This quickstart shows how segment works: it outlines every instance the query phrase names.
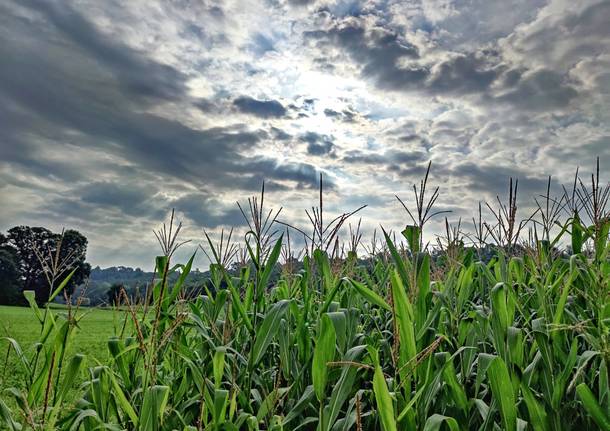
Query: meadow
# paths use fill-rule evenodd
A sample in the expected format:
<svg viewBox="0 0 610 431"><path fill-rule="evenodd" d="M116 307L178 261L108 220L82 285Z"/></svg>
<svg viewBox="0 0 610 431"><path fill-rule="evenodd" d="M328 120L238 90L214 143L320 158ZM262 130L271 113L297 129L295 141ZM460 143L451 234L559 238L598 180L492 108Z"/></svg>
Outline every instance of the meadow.
<svg viewBox="0 0 610 431"><path fill-rule="evenodd" d="M424 242L424 231L439 190L426 191L426 177L415 190L415 205L411 208L402 201L409 223L402 232L382 232L380 239L363 255L357 227L352 229L348 240L340 242L341 229L354 211L332 218L323 214L322 189L318 206L309 213L312 231L298 230L307 238L307 248L298 260L290 246L289 233L277 219L278 212L264 208L264 196L250 199L242 211L249 229L240 245L228 233L215 240L206 234L213 289L195 297L185 297L182 287L194 260L177 264L172 258L180 244L180 228L171 221L156 233L163 252L155 259L156 278L147 303L135 303L123 294L123 315L130 323L124 331L114 331L105 311L56 313L39 307L28 293L32 313L8 351L12 367L21 370L1 394L0 419L8 429L129 430L470 430L610 430L610 259L610 219L606 208L610 187L600 187L598 173L589 185L579 181L557 198L546 195L535 214L521 221L517 217L517 185L511 182L508 201L499 200L491 222L474 219L475 232L466 237L460 228L449 224L435 251ZM23 310L1 309L23 319ZM61 283L51 289L54 296L62 290Z"/></svg>
<svg viewBox="0 0 610 431"><path fill-rule="evenodd" d="M88 316L80 322L73 335L73 342L68 346L67 355L72 356L77 353L82 353L92 360L96 359L102 362L106 361L108 357L107 340L120 331L121 314L112 310L100 309L86 310ZM40 334L40 326L33 311L29 307L6 306L0 306L0 337L10 337L17 341L27 355L31 356L35 344ZM22 369L19 365L19 359L14 355L2 356L0 372L0 387L5 388L19 385L25 376ZM52 309L54 314L60 316L67 311L62 307ZM4 342L1 347L6 347Z"/></svg>

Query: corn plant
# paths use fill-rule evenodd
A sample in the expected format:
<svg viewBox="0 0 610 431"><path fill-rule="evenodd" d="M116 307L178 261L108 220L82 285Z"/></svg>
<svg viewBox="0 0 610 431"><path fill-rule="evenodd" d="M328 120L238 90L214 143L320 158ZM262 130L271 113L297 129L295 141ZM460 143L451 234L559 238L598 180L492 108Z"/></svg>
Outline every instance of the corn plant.
<svg viewBox="0 0 610 431"><path fill-rule="evenodd" d="M575 181L578 192L538 204L538 213L520 222L516 210L516 182L510 187L509 203L494 210L491 225L482 221L481 206L473 237L463 233L459 222L453 227L445 220L446 238L439 241L445 260L435 260L435 251L424 245L423 227L433 214L438 190L425 200L427 176L416 191L412 222L398 236L384 231L381 245L374 239L368 256L357 256L361 236L352 229L346 257L337 256L327 239L341 234L323 224L322 199L312 218L313 233L298 267L285 232L275 226L278 212L263 209L264 198L251 199L245 215L248 228L241 257L232 232L215 243L209 233L204 248L210 260L210 281L201 295L190 299L181 293L195 256L185 264L173 263L179 229L171 224L157 233L163 252L156 260L156 277L147 302L135 304L123 293L123 318L132 322L108 342L109 361L77 355L65 359L65 348L84 313L67 318L40 311L28 292L30 304L41 325L41 337L33 356L29 358L15 340L9 339L10 353L18 356L27 375L21 388L5 388L1 396L16 399L16 409L0 400L0 418L9 429L246 430L489 430L536 430L610 429L610 273L606 193L595 174L590 189ZM531 222L542 232L533 245L521 244L519 235ZM485 259L480 249L495 241L492 255ZM75 399L65 398L76 382L80 385ZM470 237L477 246L465 244ZM280 269L283 254L286 267Z"/></svg>

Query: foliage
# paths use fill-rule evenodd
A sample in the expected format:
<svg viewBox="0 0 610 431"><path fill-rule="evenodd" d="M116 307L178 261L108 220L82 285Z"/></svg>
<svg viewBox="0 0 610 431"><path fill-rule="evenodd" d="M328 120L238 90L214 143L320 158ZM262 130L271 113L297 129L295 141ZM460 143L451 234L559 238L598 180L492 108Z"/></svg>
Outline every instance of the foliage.
<svg viewBox="0 0 610 431"><path fill-rule="evenodd" d="M2 245L6 248L12 248L17 256L18 265L21 276L23 290L35 292L35 298L39 305L47 302L56 282L65 278L70 271L76 270L68 282L64 286L65 294L70 295L76 286L82 283L89 274L90 266L85 260L88 239L77 231L69 230L56 234L43 227L17 226L9 229Z"/></svg>
<svg viewBox="0 0 610 431"><path fill-rule="evenodd" d="M21 302L21 289L22 283L16 254L11 248L0 248L0 279L2 283L0 286L0 304L17 304Z"/></svg>
<svg viewBox="0 0 610 431"><path fill-rule="evenodd" d="M508 206L501 205L494 229L499 242L488 262L456 241L449 241L455 247L437 270L421 237L426 218L404 230L402 243L385 230L383 250L372 260L336 259L323 241L304 257L301 271L284 270L278 281L271 281L286 238L268 225L261 201L253 201L246 240L247 263L238 274L229 272L224 239L217 245L208 237L212 288L195 298L186 298L182 290L194 260L175 265L171 258L178 245L172 223L157 233L165 253L156 258L156 274L149 305L123 300L132 326L108 340L109 361L88 361L80 355L65 356L74 329L85 316L81 310L69 310L64 318L39 309L27 294L42 331L35 354L27 356L15 340L8 340L12 354L18 356L25 375L23 386L6 389L3 396L15 398L19 411L11 411L0 401L0 417L10 429L251 430L446 429L527 430L609 429L610 393L610 273L607 213L595 207L590 225L573 213L551 235L516 248L515 233L524 227L517 219L512 183ZM87 379L82 383L81 397L74 403L65 402L65 388L73 385L79 371L87 367ZM572 254L552 252L563 238L573 242ZM423 182L417 200L425 207ZM323 227L321 209L314 225Z"/></svg>
<svg viewBox="0 0 610 431"><path fill-rule="evenodd" d="M109 289L107 292L107 300L109 305L113 306L117 306L120 304L122 292L120 291L124 290L124 286L122 284L118 283L114 283Z"/></svg>
<svg viewBox="0 0 610 431"><path fill-rule="evenodd" d="M155 277L154 271L145 271L139 268L134 268L122 266L103 268L97 266L92 268L88 279L82 284L76 287L72 297L84 297L90 305L105 305L110 304L108 301L108 292L114 284L119 284L123 286L128 296L137 301L146 297L148 289ZM195 270L190 272L184 284L184 288L193 292L191 296L196 296L195 292L202 290L202 287L209 278L209 271L201 272ZM170 282L174 282L177 276L174 273L170 278Z"/></svg>
<svg viewBox="0 0 610 431"><path fill-rule="evenodd" d="M110 337L120 334L123 329L124 319L124 312L104 309L88 309L86 317L80 320L78 327L74 331L71 341L67 346L66 352L67 358L79 353L84 354L88 364L93 364L95 359L105 363L109 357L107 341ZM40 336L40 325L31 308L16 306L0 306L0 337L8 336L16 340L28 357L34 354L36 350L36 344ZM23 387L23 382L27 379L19 359L11 348L8 358L3 354L0 363L0 397L12 408L18 407L13 398L3 392L7 387ZM71 403L81 397L80 385L87 377L87 370L83 366L81 372L71 389L69 395L65 401ZM67 306L56 304L51 304L50 312L54 314L57 319L62 319L68 312ZM8 343L5 339L0 339L0 345L5 355ZM0 421L0 429L5 429Z"/></svg>

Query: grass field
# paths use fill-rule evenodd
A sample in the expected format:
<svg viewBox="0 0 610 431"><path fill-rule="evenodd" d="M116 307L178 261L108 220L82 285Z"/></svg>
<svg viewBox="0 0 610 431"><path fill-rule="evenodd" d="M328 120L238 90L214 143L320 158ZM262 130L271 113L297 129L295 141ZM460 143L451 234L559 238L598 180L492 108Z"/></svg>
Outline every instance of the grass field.
<svg viewBox="0 0 610 431"><path fill-rule="evenodd" d="M9 337L17 340L27 356L31 357L34 351L34 344L38 338L40 330L40 326L32 310L28 307L0 306L0 348L1 355L0 382L0 392L6 387L21 387L23 380L23 370L16 355L11 351L7 362L7 351L9 344L4 337ZM73 334L73 338L68 348L67 354L70 358L77 353L85 354L88 366L94 366L96 361L105 362L108 357L107 343L109 338L120 331L122 323L122 315L111 310L99 309L84 310L87 314ZM82 381L88 368L84 366L81 370L81 379L77 380L78 384ZM56 314L66 313L66 309L56 308L52 310Z"/></svg>

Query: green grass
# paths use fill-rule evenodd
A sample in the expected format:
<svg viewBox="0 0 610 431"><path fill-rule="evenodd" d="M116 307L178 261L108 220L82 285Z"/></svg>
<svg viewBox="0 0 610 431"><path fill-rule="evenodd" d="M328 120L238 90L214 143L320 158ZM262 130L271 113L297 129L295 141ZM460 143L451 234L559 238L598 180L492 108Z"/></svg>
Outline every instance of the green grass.
<svg viewBox="0 0 610 431"><path fill-rule="evenodd" d="M86 356L85 361L88 366L95 366L98 361L104 363L108 358L107 340L120 331L122 323L122 315L111 310L101 309L85 309L87 316L81 320L73 335L72 342L68 345L67 356L72 357L75 353L80 353ZM28 307L0 306L0 338L9 337L15 339L22 348L27 356L31 357L34 352L34 345L39 336L40 326L32 310ZM21 387L24 376L23 370L16 355L12 350L7 362L6 357L8 342L4 338L0 342L0 391L8 387ZM63 307L52 307L53 313L56 315L68 313ZM77 380L77 385L86 377L87 367L82 367L81 372L81 378Z"/></svg>

